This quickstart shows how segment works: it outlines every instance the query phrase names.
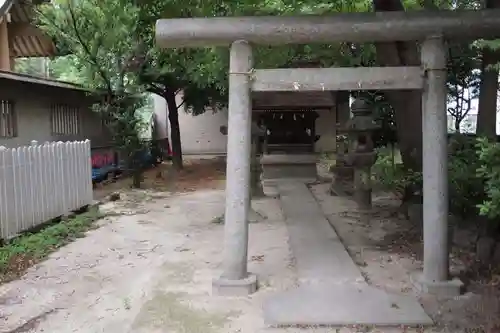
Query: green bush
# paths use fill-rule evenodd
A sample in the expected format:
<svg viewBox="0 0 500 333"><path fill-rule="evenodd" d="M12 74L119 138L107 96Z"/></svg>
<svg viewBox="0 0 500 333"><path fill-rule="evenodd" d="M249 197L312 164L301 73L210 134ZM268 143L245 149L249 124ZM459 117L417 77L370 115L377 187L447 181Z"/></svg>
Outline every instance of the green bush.
<svg viewBox="0 0 500 333"><path fill-rule="evenodd" d="M382 190L394 192L401 195L406 187L421 183L421 174L410 170L404 170L402 163L395 163L395 158L392 151L384 147L377 149L377 158L372 168L372 177L376 185Z"/></svg>
<svg viewBox="0 0 500 333"><path fill-rule="evenodd" d="M486 198L484 184L484 178L477 173L477 170L480 166L475 138L458 134L452 136L449 141L448 150L448 169L449 191L449 209L452 214L463 217L477 216L478 212L477 206Z"/></svg>
<svg viewBox="0 0 500 333"><path fill-rule="evenodd" d="M455 135L450 138L448 150L449 207L451 213L463 217L478 215L478 207L482 208L480 213L485 214L493 209L500 215L500 162L500 147L492 148L482 140L482 145L476 143L476 139L461 135ZM377 149L377 159L372 169L374 182L382 189L402 194L406 187L411 186L418 191L422 185L422 177L421 173L405 170L401 164L394 163L392 155L386 148ZM489 182L485 182L485 174L489 174ZM491 171L496 167L496 173ZM478 173L477 169L484 170ZM485 200L490 197L495 199ZM489 214L490 217L498 216Z"/></svg>
<svg viewBox="0 0 500 333"><path fill-rule="evenodd" d="M485 197L482 202L477 204L481 215L485 216L491 219L495 219L500 217L500 144L496 142L491 142L484 138L479 138L477 141L476 148L478 152L479 167L477 169L477 176L485 180L484 181Z"/></svg>

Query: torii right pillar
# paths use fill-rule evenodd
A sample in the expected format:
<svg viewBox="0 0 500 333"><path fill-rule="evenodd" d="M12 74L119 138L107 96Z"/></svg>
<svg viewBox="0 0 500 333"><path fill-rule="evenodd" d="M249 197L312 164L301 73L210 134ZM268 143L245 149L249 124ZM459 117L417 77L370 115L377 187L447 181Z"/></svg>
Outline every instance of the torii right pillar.
<svg viewBox="0 0 500 333"><path fill-rule="evenodd" d="M416 281L421 291L443 297L453 297L459 295L463 285L461 281L456 279L450 279L449 269L448 196L447 145L447 119L446 58L447 50L442 36L428 38L422 43L421 52L421 61L426 77L422 98L423 164L423 232L424 257L423 273Z"/></svg>

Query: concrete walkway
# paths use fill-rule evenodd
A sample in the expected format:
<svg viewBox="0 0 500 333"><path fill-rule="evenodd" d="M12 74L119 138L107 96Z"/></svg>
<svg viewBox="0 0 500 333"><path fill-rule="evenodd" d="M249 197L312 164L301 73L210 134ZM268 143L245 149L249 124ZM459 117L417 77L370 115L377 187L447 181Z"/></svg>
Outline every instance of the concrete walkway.
<svg viewBox="0 0 500 333"><path fill-rule="evenodd" d="M293 290L281 292L269 298L264 304L264 317L266 324L273 326L304 325L325 325L337 327L349 325L407 326L430 325L432 321L415 298L396 294L391 294L368 285L357 266L353 261L334 230L330 225L312 194L304 183L298 182L277 183L279 195L289 234L290 244L295 260L299 283L299 287Z"/></svg>

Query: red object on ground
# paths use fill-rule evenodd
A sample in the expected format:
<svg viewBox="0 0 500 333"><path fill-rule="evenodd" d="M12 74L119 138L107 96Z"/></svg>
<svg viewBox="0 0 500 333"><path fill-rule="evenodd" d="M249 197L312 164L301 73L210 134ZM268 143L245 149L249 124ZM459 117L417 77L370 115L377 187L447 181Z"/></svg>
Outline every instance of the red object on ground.
<svg viewBox="0 0 500 333"><path fill-rule="evenodd" d="M165 143L167 154L168 157L172 157L173 155L170 144L168 139L166 139Z"/></svg>

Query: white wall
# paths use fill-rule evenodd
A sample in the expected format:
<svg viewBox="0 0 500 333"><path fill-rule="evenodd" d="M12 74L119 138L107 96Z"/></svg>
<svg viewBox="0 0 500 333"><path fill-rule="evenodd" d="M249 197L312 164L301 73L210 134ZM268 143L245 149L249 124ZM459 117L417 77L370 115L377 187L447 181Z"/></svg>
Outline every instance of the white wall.
<svg viewBox="0 0 500 333"><path fill-rule="evenodd" d="M155 139L162 139L169 138L169 129L167 109L166 101L163 97L156 94L151 94L153 99L154 109L154 119L156 128Z"/></svg>
<svg viewBox="0 0 500 333"><path fill-rule="evenodd" d="M181 135L182 148L184 154L225 154L227 150L227 137L220 132L220 127L223 125L227 125L228 120L227 115L227 110L225 109L214 113L210 110L208 110L203 114L195 116L185 112L184 110L179 112L179 119Z"/></svg>
<svg viewBox="0 0 500 333"><path fill-rule="evenodd" d="M227 110L222 110L214 114L209 109L203 115L194 116L186 111L185 107L181 106L178 111L182 150L184 154L225 154L227 142L226 137L220 133L220 126L227 125ZM170 128L168 118L166 100L162 97L153 93L155 119L158 133L156 138L161 139L167 137L171 143ZM177 106L182 103L182 95L180 92L176 97Z"/></svg>

